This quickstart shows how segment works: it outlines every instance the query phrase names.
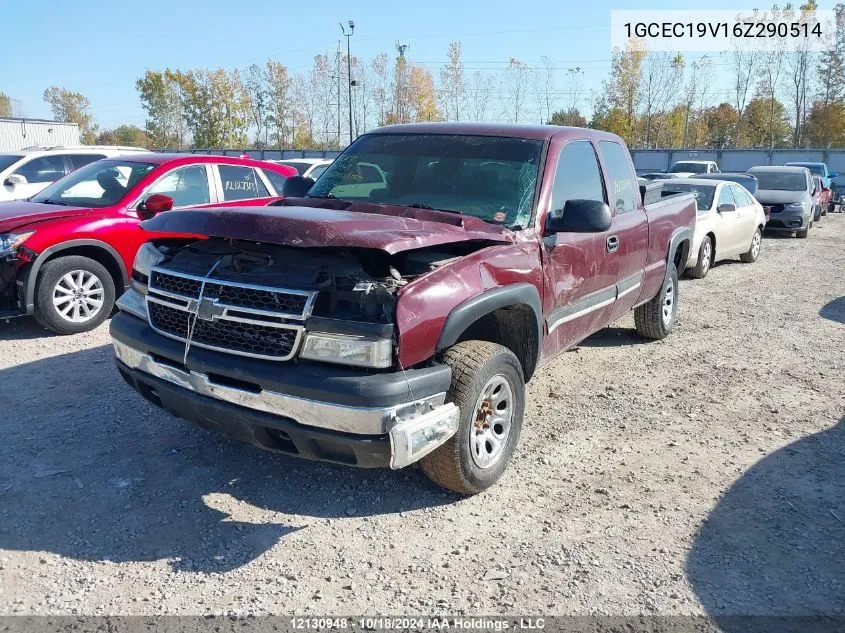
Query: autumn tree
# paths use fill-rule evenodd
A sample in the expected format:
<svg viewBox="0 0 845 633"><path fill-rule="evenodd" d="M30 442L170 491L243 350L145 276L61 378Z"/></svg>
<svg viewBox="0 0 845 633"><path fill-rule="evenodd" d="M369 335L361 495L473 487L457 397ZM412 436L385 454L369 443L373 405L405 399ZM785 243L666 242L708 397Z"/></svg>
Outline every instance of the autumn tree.
<svg viewBox="0 0 845 633"><path fill-rule="evenodd" d="M502 80L502 87L500 92L503 102L505 117L514 122L519 122L524 114L529 85L529 79L530 69L527 64L515 58L511 57L503 73Z"/></svg>
<svg viewBox="0 0 845 633"><path fill-rule="evenodd" d="M794 116L793 123L793 147L800 147L804 145L805 137L804 133L808 107L808 101L811 90L811 80L812 58L809 41L799 41L795 49L788 54L787 61L789 82ZM817 5L814 0L810 0L805 4L801 6L797 14L789 7L783 12L787 19L807 24L812 28L815 17L815 12Z"/></svg>
<svg viewBox="0 0 845 633"><path fill-rule="evenodd" d="M392 98L391 101L391 108L386 118L386 123L407 123L411 121L410 102L410 77L411 71L403 50L400 53L395 60L393 76L391 87Z"/></svg>
<svg viewBox="0 0 845 633"><path fill-rule="evenodd" d="M694 147L697 140L699 131L698 118L703 110L705 105L711 80L712 64L712 58L706 55L692 62L684 87L684 120L681 147L686 148L691 143Z"/></svg>
<svg viewBox="0 0 845 633"><path fill-rule="evenodd" d="M734 135L738 129L739 113L733 105L724 102L716 106L709 107L702 112L703 134L703 145L709 148L724 149L735 145L736 141Z"/></svg>
<svg viewBox="0 0 845 633"><path fill-rule="evenodd" d="M389 95L390 75L388 67L388 57L386 53L382 52L377 55L371 62L370 66L372 73L372 79L370 84L372 99L377 112L378 126L386 124L389 109L390 99Z"/></svg>
<svg viewBox="0 0 845 633"><path fill-rule="evenodd" d="M43 99L51 108L53 115L56 120L75 123L79 126L82 142L86 144L93 144L96 139L97 126L93 123L93 116L90 112L90 101L80 93L55 86L52 86L43 92Z"/></svg>
<svg viewBox="0 0 845 633"><path fill-rule="evenodd" d="M837 101L828 105L818 102L813 104L807 120L807 137L811 146L827 148L834 147L845 147L845 102Z"/></svg>
<svg viewBox="0 0 845 633"><path fill-rule="evenodd" d="M288 121L293 122L291 96L291 82L286 66L274 60L268 60L262 74L265 83L263 93L264 105L263 110L264 124L266 136L265 141L269 143L271 137L274 141L277 147L281 148L289 141L294 143L294 134L290 132ZM254 116L261 116L253 103L252 110Z"/></svg>
<svg viewBox="0 0 845 633"><path fill-rule="evenodd" d="M601 93L594 106L595 113L594 120L597 126L620 135L628 144L633 146L636 139L637 113L642 100L642 89L641 84L643 67L646 51L642 41L636 38L630 38L624 49L613 51L610 75L603 82Z"/></svg>
<svg viewBox="0 0 845 633"><path fill-rule="evenodd" d="M10 97L4 93L0 92L0 117L8 117L12 116L12 102Z"/></svg>
<svg viewBox="0 0 845 633"><path fill-rule="evenodd" d="M742 131L742 136L739 144L744 147L761 148L768 148L787 147L791 130L784 105L779 100L766 96L761 96L753 99L747 103L743 116L745 120L741 127Z"/></svg>
<svg viewBox="0 0 845 633"><path fill-rule="evenodd" d="M728 135L733 143L737 142L741 134L740 126L742 122L742 116L753 85L761 58L761 52L742 38L733 38L732 43L733 49L725 54L732 74L732 92L736 117L733 119L736 129ZM752 16L737 16L737 22L759 22L759 14L756 10ZM720 130L724 129L719 125Z"/></svg>
<svg viewBox="0 0 845 633"><path fill-rule="evenodd" d="M581 114L577 108L570 108L566 110L561 110L554 112L548 122L551 125L569 126L582 127L588 127L588 120Z"/></svg>
<svg viewBox="0 0 845 633"><path fill-rule="evenodd" d="M145 124L146 132L150 146L157 149L174 148L182 149L186 142L187 130L182 109L181 90L178 71L167 69L162 72L149 70L136 81L136 88L147 116Z"/></svg>
<svg viewBox="0 0 845 633"><path fill-rule="evenodd" d="M462 113L467 89L462 58L462 48L460 42L450 42L447 54L448 63L440 69L440 87L445 118L450 121L460 121Z"/></svg>
<svg viewBox="0 0 845 633"><path fill-rule="evenodd" d="M642 102L643 108L642 119L644 128L642 139L645 147L651 147L654 134L653 123L656 114L664 112L672 99L677 93L677 86L682 84L684 61L681 55L672 56L667 53L651 53L646 55L642 69L641 78Z"/></svg>
<svg viewBox="0 0 845 633"><path fill-rule="evenodd" d="M247 98L250 126L255 128L255 146L259 148L267 147L269 141L270 113L270 100L267 71L267 67L257 64L252 64L245 70L244 88Z"/></svg>
<svg viewBox="0 0 845 633"><path fill-rule="evenodd" d="M442 115L437 106L437 97L433 78L430 72L423 67L414 65L410 68L409 83L409 108L412 122L438 121L443 119Z"/></svg>
<svg viewBox="0 0 845 633"><path fill-rule="evenodd" d="M467 105L469 113L469 119L473 121L482 121L486 119L488 103L489 103L492 89L489 75L476 69L473 73L470 79L467 90L468 97L467 101Z"/></svg>
<svg viewBox="0 0 845 633"><path fill-rule="evenodd" d="M134 125L122 125L110 130L106 130L99 133L96 139L96 143L100 145L113 145L150 148L150 140L146 132L142 129Z"/></svg>

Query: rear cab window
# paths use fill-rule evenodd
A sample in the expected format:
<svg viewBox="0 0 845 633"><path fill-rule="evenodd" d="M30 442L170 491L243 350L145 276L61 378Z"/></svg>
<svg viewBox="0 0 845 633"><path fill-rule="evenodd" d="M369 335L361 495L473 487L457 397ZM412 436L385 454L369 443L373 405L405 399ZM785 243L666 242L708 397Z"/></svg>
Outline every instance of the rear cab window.
<svg viewBox="0 0 845 633"><path fill-rule="evenodd" d="M639 189L634 179L633 171L629 162L626 150L619 143L611 141L599 141L599 151L608 173L607 174L610 187L610 202L616 207L616 213L626 213L635 210Z"/></svg>

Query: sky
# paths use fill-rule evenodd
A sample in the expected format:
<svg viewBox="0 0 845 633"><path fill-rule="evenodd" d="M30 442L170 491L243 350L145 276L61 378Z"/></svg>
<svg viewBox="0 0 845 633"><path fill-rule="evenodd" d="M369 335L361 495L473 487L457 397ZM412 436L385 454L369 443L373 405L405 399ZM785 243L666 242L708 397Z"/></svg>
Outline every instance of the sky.
<svg viewBox="0 0 845 633"><path fill-rule="evenodd" d="M272 58L286 64L292 73L307 70L315 54L335 50L341 37L338 21L354 20L356 27L351 42L353 55L368 61L382 50L393 56L397 40L411 45L406 53L413 63L424 65L436 75L445 60L449 41L461 40L466 70L502 68L511 56L531 65L539 65L542 56L552 59L559 70L556 85L562 107L566 99L566 68L584 68L582 110L588 110L589 92L598 90L610 66L610 10L634 7L621 1L595 0L568 6L559 0L431 0L420 2L388 2L380 0L353 3L334 0L295 2L279 0L145 0L135 3L94 0L43 0L39 2L0 0L0 52L5 63L0 64L0 91L20 101L26 117L52 118L41 95L52 84L82 93L89 99L96 123L107 129L127 122L143 126L144 115L134 83L147 69L240 68ZM701 9L701 2L653 1L637 8L664 9ZM708 3L707 9L735 9L736 2L718 0ZM714 71L728 77L717 62Z"/></svg>

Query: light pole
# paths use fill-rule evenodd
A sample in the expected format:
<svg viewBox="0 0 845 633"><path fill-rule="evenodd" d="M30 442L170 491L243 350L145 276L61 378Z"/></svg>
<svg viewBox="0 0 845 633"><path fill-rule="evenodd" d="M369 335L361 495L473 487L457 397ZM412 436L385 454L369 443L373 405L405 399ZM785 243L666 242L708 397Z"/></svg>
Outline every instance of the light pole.
<svg viewBox="0 0 845 633"><path fill-rule="evenodd" d="M349 31L347 34L346 29L341 22L340 25L343 34L347 39L347 69L348 91L348 101L349 133L350 145L353 141L352 101L352 88L351 67L350 44L350 39L354 31L354 22L350 20L348 21Z"/></svg>

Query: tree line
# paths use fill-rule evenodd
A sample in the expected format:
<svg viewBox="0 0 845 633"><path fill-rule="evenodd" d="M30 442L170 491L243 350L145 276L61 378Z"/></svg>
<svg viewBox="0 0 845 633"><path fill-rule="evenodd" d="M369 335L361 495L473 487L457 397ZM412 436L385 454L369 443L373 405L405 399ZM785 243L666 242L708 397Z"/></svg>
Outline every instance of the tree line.
<svg viewBox="0 0 845 633"><path fill-rule="evenodd" d="M787 50L779 39L770 41L765 50L738 47L717 56L703 56L689 62L683 55L648 51L639 40L631 39L624 50L613 51L610 70L599 91L589 94L583 87L586 68L556 68L554 60L544 57L534 66L512 57L495 70L471 70L464 64L461 42L449 43L445 62L434 73L423 63L414 63L406 45L398 45L392 55L383 52L366 62L355 55L348 60L343 50L316 55L305 72L292 72L277 59L239 69L148 69L135 85L146 116L145 126L121 125L113 129L99 129L86 96L53 85L43 93L56 119L77 122L84 143L134 145L155 148L277 148L336 149L344 146L350 137L348 82L352 81L352 137L379 125L428 121L506 121L588 126L618 133L633 148L672 147L728 148L845 147L845 3L836 4L830 49L818 54L808 50ZM790 3L753 17L766 20L808 19L818 5L813 0L795 9ZM0 91L0 116L10 116L20 105ZM587 103L592 114L589 120L581 113Z"/></svg>

